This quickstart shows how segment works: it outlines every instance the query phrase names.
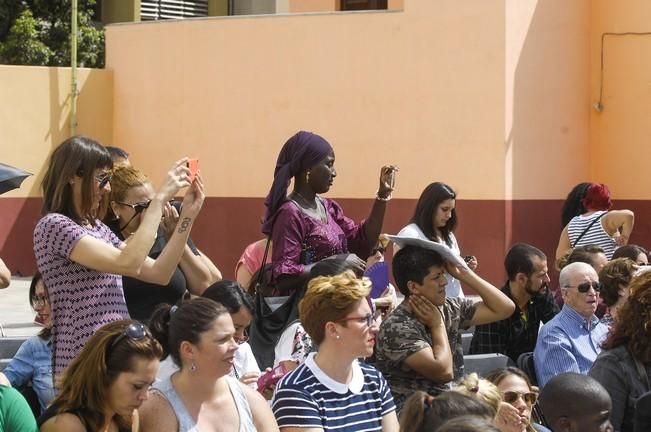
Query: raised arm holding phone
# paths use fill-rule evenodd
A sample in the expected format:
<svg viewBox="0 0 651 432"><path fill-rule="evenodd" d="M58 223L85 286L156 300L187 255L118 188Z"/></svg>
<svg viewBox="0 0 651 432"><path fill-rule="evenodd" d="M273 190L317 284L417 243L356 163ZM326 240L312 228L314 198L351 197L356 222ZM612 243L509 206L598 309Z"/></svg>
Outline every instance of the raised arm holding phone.
<svg viewBox="0 0 651 432"><path fill-rule="evenodd" d="M52 152L42 185L44 199L43 214L34 231L34 250L38 268L49 291L53 315L53 342L54 374L58 376L77 354L97 328L107 323L129 317L123 294L121 274L165 285L173 274L183 252L189 233L204 200L203 185L199 176L191 185L188 178L187 158L180 159L173 164L142 216L139 228L126 243L120 240L101 220L107 209L110 188L112 161L109 153L101 144L89 138L76 136L65 141ZM164 206L180 189L188 186L179 223L167 246L156 260L149 258L148 254L154 242Z"/></svg>

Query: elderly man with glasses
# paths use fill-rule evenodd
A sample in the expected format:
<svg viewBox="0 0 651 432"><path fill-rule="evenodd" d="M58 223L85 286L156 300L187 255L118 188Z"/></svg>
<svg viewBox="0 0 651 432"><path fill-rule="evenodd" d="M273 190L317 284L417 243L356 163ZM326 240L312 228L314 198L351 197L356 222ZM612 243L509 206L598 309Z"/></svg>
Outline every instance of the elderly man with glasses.
<svg viewBox="0 0 651 432"><path fill-rule="evenodd" d="M586 375L601 350L600 346L608 332L608 328L600 322L595 313L599 297L600 285L597 273L588 263L575 262L563 268L559 277L561 293L565 304L559 314L541 328L534 353L534 361L538 383L541 388L553 377L564 372L574 372Z"/></svg>

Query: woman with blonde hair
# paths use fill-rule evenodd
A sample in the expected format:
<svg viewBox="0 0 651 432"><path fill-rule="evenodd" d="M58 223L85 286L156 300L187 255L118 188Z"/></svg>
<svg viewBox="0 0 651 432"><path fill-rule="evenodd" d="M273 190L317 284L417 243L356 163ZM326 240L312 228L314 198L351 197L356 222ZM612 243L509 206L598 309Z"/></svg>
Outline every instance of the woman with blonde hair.
<svg viewBox="0 0 651 432"><path fill-rule="evenodd" d="M495 416L499 412L502 401L502 398L498 389L492 382L478 376L478 374L474 372L461 378L457 384L452 387L452 390L469 396L477 398L494 409Z"/></svg>
<svg viewBox="0 0 651 432"><path fill-rule="evenodd" d="M147 397L149 386L154 382L160 359L163 352L161 347L141 323L129 320L122 320L107 324L96 331L78 356L71 362L61 380L59 393L45 413L39 419L40 432L83 432L112 431L125 432L138 430L138 408Z"/></svg>
<svg viewBox="0 0 651 432"><path fill-rule="evenodd" d="M488 421L493 421L495 414L495 409L476 397L468 396L460 392L446 391L436 396L432 396L422 391L417 391L405 401L400 417L400 432L428 432L437 431L443 424L452 419L469 416L482 418Z"/></svg>
<svg viewBox="0 0 651 432"><path fill-rule="evenodd" d="M213 283L221 279L221 273L209 258L198 249L188 236L179 262L167 284L152 283L128 276L122 277L124 294L129 314L134 319L147 323L156 307L160 303L176 304L188 290L193 295L201 295L203 291ZM119 165L114 168L111 182L110 207L113 215L106 218L105 222L120 240L124 241L133 236L140 226L144 218L145 211L149 206L155 194L152 184L142 172L128 165ZM166 247L173 234L179 219L178 203L165 203L154 243L147 256L153 259L158 258Z"/></svg>
<svg viewBox="0 0 651 432"><path fill-rule="evenodd" d="M373 367L357 360L372 355L378 329L372 304L367 298L371 288L368 280L357 279L352 271L348 271L331 277L317 277L311 280L299 307L299 315L304 328L319 348L318 352L310 354L306 361L283 378L277 386L272 407L282 432L298 432L304 429L315 432L335 429L342 432L371 431L397 432L399 428L393 400L390 389L382 374Z"/></svg>

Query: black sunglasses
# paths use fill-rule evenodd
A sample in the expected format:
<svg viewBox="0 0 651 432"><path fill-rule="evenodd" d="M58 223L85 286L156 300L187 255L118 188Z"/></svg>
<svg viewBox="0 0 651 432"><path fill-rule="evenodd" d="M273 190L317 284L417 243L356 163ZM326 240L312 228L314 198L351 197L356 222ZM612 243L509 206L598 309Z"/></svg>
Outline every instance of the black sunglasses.
<svg viewBox="0 0 651 432"><path fill-rule="evenodd" d="M131 204L123 202L117 202L117 205L118 204L131 207L137 215L143 211L148 208L152 200L148 200L148 201L141 203Z"/></svg>
<svg viewBox="0 0 651 432"><path fill-rule="evenodd" d="M144 339L147 335L147 331L144 325L140 323L132 323L114 340L110 346L110 351L122 340L127 337L134 341L138 341Z"/></svg>
<svg viewBox="0 0 651 432"><path fill-rule="evenodd" d="M375 255L378 251L379 252L384 255L386 248L381 246L377 246L373 248L371 252L371 255Z"/></svg>
<svg viewBox="0 0 651 432"><path fill-rule="evenodd" d="M586 282L579 284L575 286L580 293L587 293L592 287L598 293L601 289L601 283L596 281L589 281L591 282ZM567 285L569 286L565 286L565 288L574 288L574 286L573 286Z"/></svg>
<svg viewBox="0 0 651 432"><path fill-rule="evenodd" d="M95 176L95 180L99 182L99 188L102 189L111 181L112 177L113 176L109 173L104 173L97 176Z"/></svg>

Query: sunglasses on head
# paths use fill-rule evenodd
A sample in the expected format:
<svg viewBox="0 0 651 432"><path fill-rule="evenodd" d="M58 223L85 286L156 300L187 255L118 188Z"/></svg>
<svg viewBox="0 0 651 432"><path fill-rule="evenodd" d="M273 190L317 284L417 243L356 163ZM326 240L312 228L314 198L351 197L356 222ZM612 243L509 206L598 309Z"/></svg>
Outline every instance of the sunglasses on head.
<svg viewBox="0 0 651 432"><path fill-rule="evenodd" d="M528 406L532 406L536 402L537 398L537 394L533 392L526 392L524 393L512 391L503 392L503 400L507 403L512 404L516 402L520 397Z"/></svg>
<svg viewBox="0 0 651 432"><path fill-rule="evenodd" d="M590 282L586 282L579 284L575 286L570 286L572 285L565 286L565 288L577 288L578 292L582 293L586 293L592 288L597 292L599 292L601 288L601 282L591 281Z"/></svg>
<svg viewBox="0 0 651 432"><path fill-rule="evenodd" d="M147 336L147 332L145 326L140 323L133 323L128 326L125 329L110 345L110 350L111 350L124 339L127 337L134 341L138 341L143 339Z"/></svg>

